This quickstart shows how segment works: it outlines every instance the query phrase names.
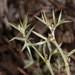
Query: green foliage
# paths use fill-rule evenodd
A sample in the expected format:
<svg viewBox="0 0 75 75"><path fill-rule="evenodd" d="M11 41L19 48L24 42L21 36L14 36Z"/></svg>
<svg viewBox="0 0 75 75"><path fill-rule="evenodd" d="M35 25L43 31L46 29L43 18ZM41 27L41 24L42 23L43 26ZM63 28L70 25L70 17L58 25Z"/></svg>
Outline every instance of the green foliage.
<svg viewBox="0 0 75 75"><path fill-rule="evenodd" d="M12 38L10 41L12 41L16 39L16 40L25 41L25 38L17 37Z"/></svg>
<svg viewBox="0 0 75 75"><path fill-rule="evenodd" d="M42 19L38 18L40 17L35 16L38 20L45 24L50 30L52 30L52 26L50 25L52 25L51 21L47 18L44 12L42 14ZM55 31L56 27L63 23L71 22L69 21L65 21L65 19L63 19L61 20L62 13L61 11L58 19L58 22L56 24L56 20L54 11L54 9L52 13L53 15L54 27L54 29Z"/></svg>
<svg viewBox="0 0 75 75"><path fill-rule="evenodd" d="M68 56L68 57L74 53L75 53L75 49L73 50L70 52L69 52L67 56Z"/></svg>
<svg viewBox="0 0 75 75"><path fill-rule="evenodd" d="M56 27L56 20L54 10L53 11L53 18L54 24Z"/></svg>
<svg viewBox="0 0 75 75"><path fill-rule="evenodd" d="M31 24L27 25L27 15L23 23L21 22L23 21L20 21L20 25L16 26L18 25L9 23L11 26L21 32L21 34L25 35L26 31L25 33L26 30L30 25Z"/></svg>
<svg viewBox="0 0 75 75"><path fill-rule="evenodd" d="M24 59L26 60L23 60L28 64L23 68L25 69L34 64L34 61L31 56L27 53L27 55L29 59L29 60Z"/></svg>
<svg viewBox="0 0 75 75"><path fill-rule="evenodd" d="M27 24L27 15L23 23L21 22L23 21L20 21L20 25L18 26L14 24L9 23L10 25L19 31L20 31L23 36L23 38L19 37L15 37L10 40L10 41L17 40L24 41L24 45L21 51L22 52L27 46L28 51L30 54L31 56L31 52L29 46L30 46L29 41L28 39L34 27L31 28L28 33L26 33L26 29L30 26L28 25Z"/></svg>
<svg viewBox="0 0 75 75"><path fill-rule="evenodd" d="M38 33L34 31L32 31L34 34L41 38L45 40L47 40L47 38Z"/></svg>
<svg viewBox="0 0 75 75"><path fill-rule="evenodd" d="M51 67L50 61L53 54L62 56L62 59L60 64L61 64L62 67L62 63L65 62L65 66L67 71L66 70L67 74L68 75L70 75L69 71L67 67L69 67L68 64L69 66L69 62L67 62L67 57L68 57L75 52L75 49L68 53L62 50L61 47L62 43L61 42L58 46L58 43L56 41L54 32L55 32L56 27L63 23L71 22L69 21L65 21L65 19L61 19L62 13L61 11L58 19L58 23L55 17L55 15L54 11L52 12L53 16L53 20L54 24L52 24L51 20L47 18L47 17L43 11L42 15L42 19L38 18L40 17L34 16L43 23L49 28L51 32L48 37L46 37L34 31L33 30L34 27L32 27L26 34L26 30L30 25L31 24L27 25L27 20L28 22L27 17L27 15L23 23L21 22L23 21L20 21L20 25L18 26L14 24L9 23L10 25L19 31L21 31L19 32L23 35L23 39L22 37L15 37L10 40L10 41L17 40L24 41L24 44L22 48L21 53L26 47L30 55L28 55L29 60L25 60L26 63L27 61L28 65L27 65L23 68L26 68L32 65L33 64L37 63L38 62L40 57L42 58L42 59L46 64L52 75L54 75L53 71ZM29 40L32 38L29 38L29 37L32 31L32 33L33 33L42 39L42 40L36 43L33 43ZM35 62L32 58L30 47L30 46L36 51L35 55L37 59ZM47 46L50 53L48 58L47 56L49 55L46 54L46 50ZM56 46L56 49L52 49L51 42ZM41 74L37 71L34 73L37 75Z"/></svg>

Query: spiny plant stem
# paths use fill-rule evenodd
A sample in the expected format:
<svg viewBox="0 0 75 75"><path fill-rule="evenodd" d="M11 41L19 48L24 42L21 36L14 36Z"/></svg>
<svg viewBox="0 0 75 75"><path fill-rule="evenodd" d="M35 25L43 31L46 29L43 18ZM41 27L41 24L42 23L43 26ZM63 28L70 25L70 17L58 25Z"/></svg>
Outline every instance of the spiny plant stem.
<svg viewBox="0 0 75 75"><path fill-rule="evenodd" d="M56 47L57 47L60 52L65 63L65 67L66 69L67 75L70 75L70 71L69 68L68 63L62 50L59 46L57 42L56 41L52 41L52 43L54 43Z"/></svg>
<svg viewBox="0 0 75 75"><path fill-rule="evenodd" d="M42 59L46 64L48 68L51 73L51 75L54 75L53 71L50 64L49 60L45 60L45 59L40 53L34 46L32 46L33 48Z"/></svg>

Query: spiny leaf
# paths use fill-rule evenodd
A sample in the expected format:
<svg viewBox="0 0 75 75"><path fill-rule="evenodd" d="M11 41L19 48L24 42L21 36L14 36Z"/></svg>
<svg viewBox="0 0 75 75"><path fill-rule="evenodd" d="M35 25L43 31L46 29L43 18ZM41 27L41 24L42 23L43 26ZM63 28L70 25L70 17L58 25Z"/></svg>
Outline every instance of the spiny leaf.
<svg viewBox="0 0 75 75"><path fill-rule="evenodd" d="M46 43L44 43L43 46L43 51L44 57L45 57L46 45Z"/></svg>
<svg viewBox="0 0 75 75"><path fill-rule="evenodd" d="M40 53L42 53L42 45L38 45L40 46L37 48ZM42 41L43 40L39 41L42 42Z"/></svg>
<svg viewBox="0 0 75 75"><path fill-rule="evenodd" d="M28 46L33 46L35 45L31 43L27 43Z"/></svg>
<svg viewBox="0 0 75 75"><path fill-rule="evenodd" d="M16 39L17 40L25 41L25 38L17 37L12 38L10 41L12 41Z"/></svg>
<svg viewBox="0 0 75 75"><path fill-rule="evenodd" d="M30 66L34 63L33 61L29 61L30 63L24 67L24 69L28 68Z"/></svg>
<svg viewBox="0 0 75 75"><path fill-rule="evenodd" d="M48 24L43 20L36 16L35 16L37 19L46 25Z"/></svg>
<svg viewBox="0 0 75 75"><path fill-rule="evenodd" d="M32 56L31 53L31 51L29 47L27 46L28 51L30 55L31 56Z"/></svg>
<svg viewBox="0 0 75 75"><path fill-rule="evenodd" d="M43 23L48 27L51 25L50 21L49 21L44 12L43 11L42 18L41 20L39 17L35 16L37 19Z"/></svg>
<svg viewBox="0 0 75 75"><path fill-rule="evenodd" d="M75 49L73 50L72 51L68 53L68 56L72 55L75 51Z"/></svg>
<svg viewBox="0 0 75 75"><path fill-rule="evenodd" d="M67 23L72 21L65 21L62 23Z"/></svg>
<svg viewBox="0 0 75 75"><path fill-rule="evenodd" d="M25 41L24 45L21 51L22 52L27 46L26 41Z"/></svg>
<svg viewBox="0 0 75 75"><path fill-rule="evenodd" d="M45 20L44 18L44 21L47 22L45 12L43 12Z"/></svg>
<svg viewBox="0 0 75 75"><path fill-rule="evenodd" d="M27 55L29 59L29 60L33 61L33 60L29 53L27 51Z"/></svg>
<svg viewBox="0 0 75 75"><path fill-rule="evenodd" d="M26 29L27 21L27 16L26 16L24 21L23 24L23 29Z"/></svg>
<svg viewBox="0 0 75 75"><path fill-rule="evenodd" d="M30 63L31 60L24 60L25 62Z"/></svg>
<svg viewBox="0 0 75 75"><path fill-rule="evenodd" d="M43 20L49 28L50 24L51 25L50 21L45 14L45 12L43 12L42 17ZM43 15L44 15L44 16L43 17Z"/></svg>
<svg viewBox="0 0 75 75"><path fill-rule="evenodd" d="M55 18L54 9L52 13L53 15L53 20L55 20Z"/></svg>
<svg viewBox="0 0 75 75"><path fill-rule="evenodd" d="M60 22L62 14L62 11L61 11L59 16L58 23Z"/></svg>
<svg viewBox="0 0 75 75"><path fill-rule="evenodd" d="M47 41L48 48L51 53L52 49L49 41Z"/></svg>
<svg viewBox="0 0 75 75"><path fill-rule="evenodd" d="M14 24L9 23L12 27L18 30L18 27Z"/></svg>
<svg viewBox="0 0 75 75"><path fill-rule="evenodd" d="M45 43L47 41L42 41L44 42L40 42L33 44L36 45L41 45Z"/></svg>
<svg viewBox="0 0 75 75"><path fill-rule="evenodd" d="M26 27L26 30L30 25L29 23Z"/></svg>
<svg viewBox="0 0 75 75"><path fill-rule="evenodd" d="M34 31L32 31L34 34L41 38L45 40L47 40L47 38L38 33Z"/></svg>
<svg viewBox="0 0 75 75"><path fill-rule="evenodd" d="M20 24L23 29L23 24L21 20L20 19Z"/></svg>
<svg viewBox="0 0 75 75"><path fill-rule="evenodd" d="M34 27L33 26L27 34L25 39L27 40L32 31Z"/></svg>
<svg viewBox="0 0 75 75"><path fill-rule="evenodd" d="M43 13L41 14L42 16L42 20L45 21L45 19Z"/></svg>
<svg viewBox="0 0 75 75"><path fill-rule="evenodd" d="M56 19L55 17L54 24L56 28Z"/></svg>
<svg viewBox="0 0 75 75"><path fill-rule="evenodd" d="M64 19L63 19L58 23L57 23L56 27L61 24L66 20Z"/></svg>
<svg viewBox="0 0 75 75"><path fill-rule="evenodd" d="M45 43L47 41L41 41L43 42L38 42L33 44L31 43L28 44L28 46L32 46L41 45Z"/></svg>
<svg viewBox="0 0 75 75"><path fill-rule="evenodd" d="M53 11L53 18L54 24L56 27L56 20L54 10Z"/></svg>

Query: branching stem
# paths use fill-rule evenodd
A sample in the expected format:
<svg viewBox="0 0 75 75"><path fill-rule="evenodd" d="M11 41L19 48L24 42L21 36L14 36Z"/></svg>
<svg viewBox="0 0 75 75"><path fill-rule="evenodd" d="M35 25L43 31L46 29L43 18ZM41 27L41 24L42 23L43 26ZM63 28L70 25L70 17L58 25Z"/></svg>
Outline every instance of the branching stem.
<svg viewBox="0 0 75 75"><path fill-rule="evenodd" d="M70 75L70 72L68 63L66 58L62 50L59 46L57 42L56 41L55 39L54 41L55 36L54 35L54 30L52 33L53 37L53 41L51 41L58 49L61 54L62 57L65 63L65 67L66 69L67 75Z"/></svg>
<svg viewBox="0 0 75 75"><path fill-rule="evenodd" d="M51 69L51 65L48 59L47 62L45 62L51 73L51 75L54 75L52 68Z"/></svg>
<svg viewBox="0 0 75 75"><path fill-rule="evenodd" d="M45 60L45 59L37 49L33 46L32 45L33 48L42 59L46 64L48 68L51 73L51 75L54 75L53 71L50 64L49 60Z"/></svg>

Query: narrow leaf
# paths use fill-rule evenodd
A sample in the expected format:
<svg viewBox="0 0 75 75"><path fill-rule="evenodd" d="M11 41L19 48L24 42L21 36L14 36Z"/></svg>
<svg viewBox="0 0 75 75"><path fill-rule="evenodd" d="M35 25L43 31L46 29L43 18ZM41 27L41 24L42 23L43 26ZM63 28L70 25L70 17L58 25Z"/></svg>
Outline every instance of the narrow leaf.
<svg viewBox="0 0 75 75"><path fill-rule="evenodd" d="M23 29L23 25L21 20L20 19L20 24Z"/></svg>
<svg viewBox="0 0 75 75"><path fill-rule="evenodd" d="M62 23L67 23L72 21L65 21Z"/></svg>
<svg viewBox="0 0 75 75"><path fill-rule="evenodd" d="M56 27L56 20L54 10L53 11L53 18L54 24Z"/></svg>
<svg viewBox="0 0 75 75"><path fill-rule="evenodd" d="M61 53L60 52L57 52L53 53L53 54L61 56Z"/></svg>
<svg viewBox="0 0 75 75"><path fill-rule="evenodd" d="M24 60L25 62L30 63L31 60Z"/></svg>
<svg viewBox="0 0 75 75"><path fill-rule="evenodd" d="M35 16L37 19L46 25L47 23L43 20L36 16Z"/></svg>
<svg viewBox="0 0 75 75"><path fill-rule="evenodd" d="M50 61L53 54L55 50L54 48L53 50L51 50L49 57L49 61Z"/></svg>
<svg viewBox="0 0 75 75"><path fill-rule="evenodd" d="M50 52L51 55L54 54L55 49L51 50L51 54Z"/></svg>
<svg viewBox="0 0 75 75"><path fill-rule="evenodd" d="M56 19L55 17L54 24L56 28Z"/></svg>
<svg viewBox="0 0 75 75"><path fill-rule="evenodd" d="M37 48L40 53L42 54L42 45L38 45L40 46Z"/></svg>
<svg viewBox="0 0 75 75"><path fill-rule="evenodd" d="M43 13L41 14L42 16L42 20L45 21L45 19Z"/></svg>
<svg viewBox="0 0 75 75"><path fill-rule="evenodd" d="M66 20L64 19L63 19L58 23L57 23L56 27L61 24Z"/></svg>
<svg viewBox="0 0 75 75"><path fill-rule="evenodd" d="M30 61L34 61L33 60L29 53L27 51L27 55Z"/></svg>
<svg viewBox="0 0 75 75"><path fill-rule="evenodd" d="M12 38L10 41L17 40L25 41L25 38L17 37Z"/></svg>
<svg viewBox="0 0 75 75"><path fill-rule="evenodd" d="M12 27L18 30L18 27L14 24L9 23Z"/></svg>
<svg viewBox="0 0 75 75"><path fill-rule="evenodd" d="M49 41L47 41L48 48L51 53L52 49Z"/></svg>
<svg viewBox="0 0 75 75"><path fill-rule="evenodd" d="M43 12L44 16L44 21L47 22L45 12Z"/></svg>
<svg viewBox="0 0 75 75"><path fill-rule="evenodd" d="M52 13L53 15L53 20L55 20L55 18L54 9Z"/></svg>
<svg viewBox="0 0 75 75"><path fill-rule="evenodd" d="M22 52L27 46L26 42L25 42L23 47L21 51Z"/></svg>
<svg viewBox="0 0 75 75"><path fill-rule="evenodd" d="M34 62L33 61L29 61L31 62L23 68L25 69L29 67L29 66L33 65Z"/></svg>
<svg viewBox="0 0 75 75"><path fill-rule="evenodd" d="M29 23L26 27L26 30L30 25Z"/></svg>
<svg viewBox="0 0 75 75"><path fill-rule="evenodd" d="M44 57L45 57L46 45L46 43L44 43L43 47L43 51Z"/></svg>
<svg viewBox="0 0 75 75"><path fill-rule="evenodd" d="M62 14L62 11L61 11L59 16L58 23L60 22Z"/></svg>
<svg viewBox="0 0 75 75"><path fill-rule="evenodd" d="M47 41L42 41L44 42L40 42L33 44L36 45L41 45L45 43Z"/></svg>
<svg viewBox="0 0 75 75"><path fill-rule="evenodd" d="M41 54L42 52L42 45L39 45L39 48L37 45L37 49ZM41 42L43 42L42 38L40 41Z"/></svg>
<svg viewBox="0 0 75 75"><path fill-rule="evenodd" d="M28 51L30 55L31 56L32 56L31 53L31 51L29 47L27 46Z"/></svg>
<svg viewBox="0 0 75 75"><path fill-rule="evenodd" d="M47 41L41 41L43 42L38 42L33 44L31 43L28 44L28 46L32 46L41 45L45 43Z"/></svg>
<svg viewBox="0 0 75 75"><path fill-rule="evenodd" d="M24 29L26 29L27 21L27 16L26 16L24 21L23 24Z"/></svg>
<svg viewBox="0 0 75 75"><path fill-rule="evenodd" d="M32 31L34 27L32 27L29 32L28 32L26 36L26 40L27 40Z"/></svg>
<svg viewBox="0 0 75 75"><path fill-rule="evenodd" d="M34 31L32 31L34 34L41 38L45 40L47 40L47 38L38 33Z"/></svg>
<svg viewBox="0 0 75 75"><path fill-rule="evenodd" d="M72 55L75 51L75 49L73 50L72 51L68 53L68 56Z"/></svg>
<svg viewBox="0 0 75 75"><path fill-rule="evenodd" d="M60 56L61 56L61 54L58 50L57 52L52 53ZM62 50L63 54L64 52L65 58L68 54L68 53Z"/></svg>

